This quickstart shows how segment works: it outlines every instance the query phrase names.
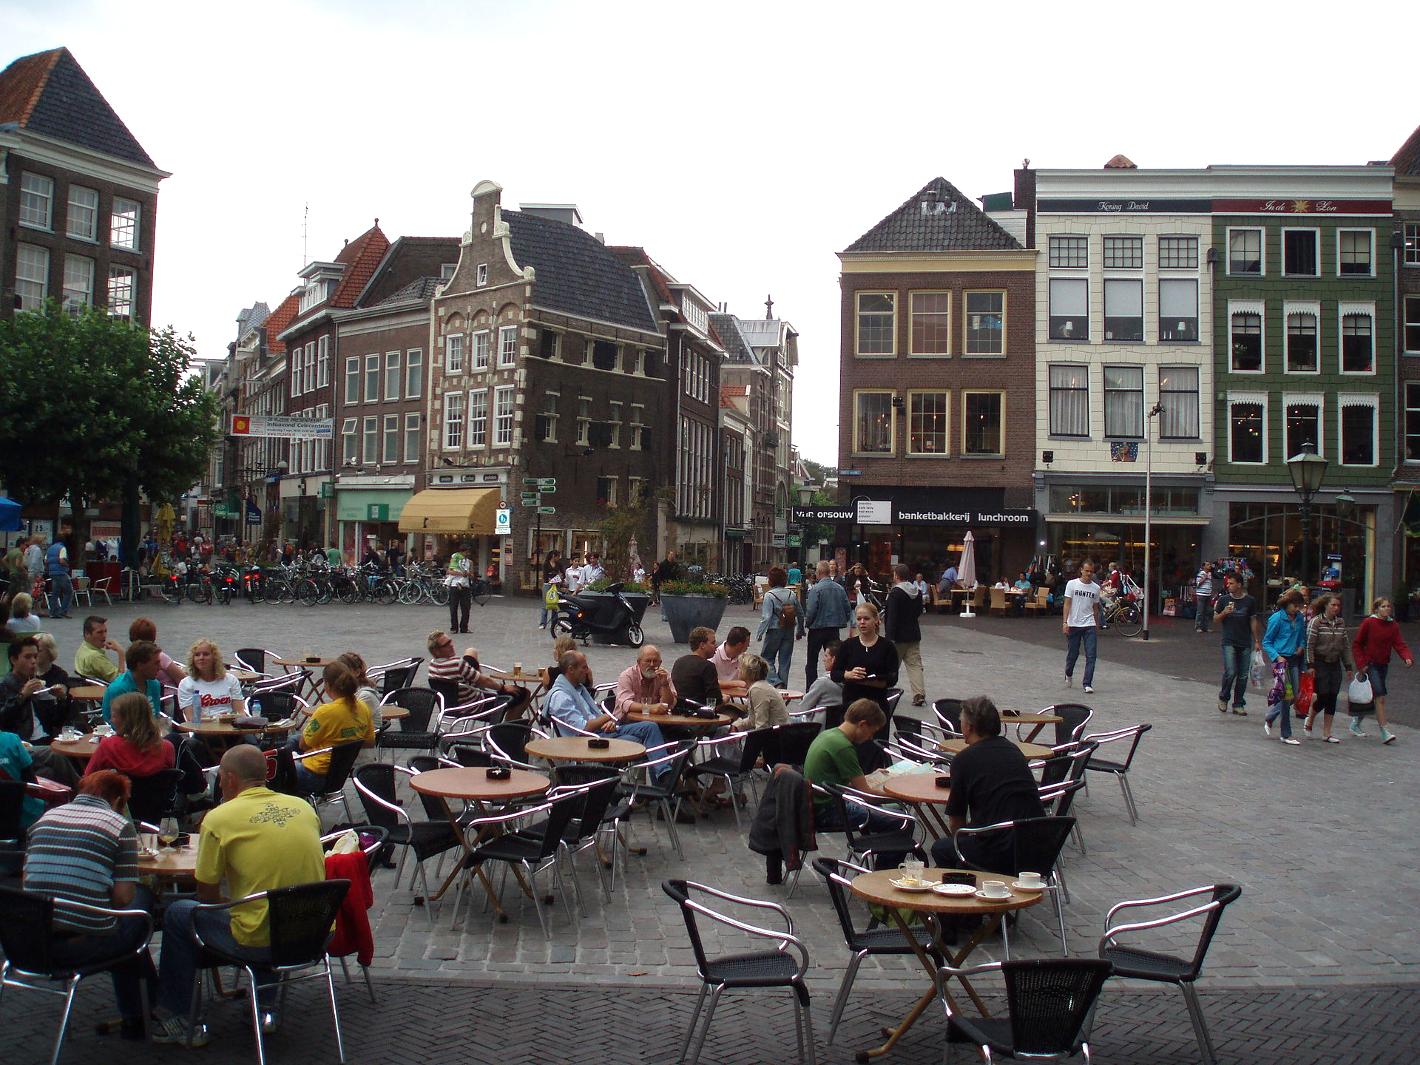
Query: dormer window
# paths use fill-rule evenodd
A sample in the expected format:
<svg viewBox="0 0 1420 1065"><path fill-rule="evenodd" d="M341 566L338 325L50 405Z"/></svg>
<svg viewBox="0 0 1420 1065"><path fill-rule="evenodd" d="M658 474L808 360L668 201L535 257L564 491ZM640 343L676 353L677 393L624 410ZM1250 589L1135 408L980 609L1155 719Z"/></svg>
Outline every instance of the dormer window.
<svg viewBox="0 0 1420 1065"><path fill-rule="evenodd" d="M299 313L304 313L325 301L331 293L333 286L333 281L325 280L316 280L306 285L302 292L299 309Z"/></svg>
<svg viewBox="0 0 1420 1065"><path fill-rule="evenodd" d="M708 316L706 310L702 307L688 294L682 294L682 311L688 323L703 334L708 334Z"/></svg>

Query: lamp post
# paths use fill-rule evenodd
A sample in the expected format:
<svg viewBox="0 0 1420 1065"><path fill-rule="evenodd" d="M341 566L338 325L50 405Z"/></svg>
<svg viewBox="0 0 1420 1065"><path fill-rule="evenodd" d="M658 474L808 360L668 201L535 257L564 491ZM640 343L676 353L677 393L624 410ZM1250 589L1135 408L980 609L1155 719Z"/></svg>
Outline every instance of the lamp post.
<svg viewBox="0 0 1420 1065"><path fill-rule="evenodd" d="M1150 591L1152 487L1152 447L1154 420L1165 412L1162 403L1158 403L1146 414L1146 440L1145 530L1142 619L1142 640L1148 641L1150 637L1149 622L1151 609Z"/></svg>
<svg viewBox="0 0 1420 1065"><path fill-rule="evenodd" d="M799 500L800 507L805 509L811 506L817 487L810 483L801 483L796 490ZM808 549L807 538L807 531L811 524L801 519L798 523L800 530L800 561L801 567L807 568L808 561L807 554Z"/></svg>
<svg viewBox="0 0 1420 1065"><path fill-rule="evenodd" d="M1320 488L1329 462L1317 454L1310 444L1304 444L1302 451L1288 459L1287 463L1294 487L1300 498L1300 513L1302 540L1301 579L1307 586L1311 586L1310 567L1311 506L1313 498Z"/></svg>

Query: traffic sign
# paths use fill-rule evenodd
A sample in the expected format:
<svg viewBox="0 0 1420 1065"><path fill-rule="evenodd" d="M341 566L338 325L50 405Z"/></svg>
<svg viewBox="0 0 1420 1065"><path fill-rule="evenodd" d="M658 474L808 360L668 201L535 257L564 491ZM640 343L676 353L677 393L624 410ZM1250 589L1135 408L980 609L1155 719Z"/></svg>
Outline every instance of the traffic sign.
<svg viewBox="0 0 1420 1065"><path fill-rule="evenodd" d="M536 494L524 494L521 498L521 505L526 506L538 506L540 503L540 496Z"/></svg>
<svg viewBox="0 0 1420 1065"><path fill-rule="evenodd" d="M542 489L555 488L556 484L556 478L539 478L537 482Z"/></svg>
<svg viewBox="0 0 1420 1065"><path fill-rule="evenodd" d="M556 491L556 484L543 484L536 490L543 494L554 494Z"/></svg>
<svg viewBox="0 0 1420 1065"><path fill-rule="evenodd" d="M539 486L540 478L524 478L522 482L524 486L533 487Z"/></svg>
<svg viewBox="0 0 1420 1065"><path fill-rule="evenodd" d="M511 511L505 507L499 507L496 512L495 535L508 535L511 531Z"/></svg>
<svg viewBox="0 0 1420 1065"><path fill-rule="evenodd" d="M552 506L540 506L536 509L539 515L556 515L556 508Z"/></svg>

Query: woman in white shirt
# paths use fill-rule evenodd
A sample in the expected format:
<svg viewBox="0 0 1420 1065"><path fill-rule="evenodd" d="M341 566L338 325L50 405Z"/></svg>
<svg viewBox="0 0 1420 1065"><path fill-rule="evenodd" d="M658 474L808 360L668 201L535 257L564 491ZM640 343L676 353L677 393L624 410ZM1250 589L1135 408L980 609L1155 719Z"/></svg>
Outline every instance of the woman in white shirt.
<svg viewBox="0 0 1420 1065"><path fill-rule="evenodd" d="M220 650L211 639L199 639L190 649L186 676L179 685L179 713L182 720L190 720L194 696L200 696L202 713L205 718L221 713L245 714L245 703L239 680L232 674L228 673Z"/></svg>

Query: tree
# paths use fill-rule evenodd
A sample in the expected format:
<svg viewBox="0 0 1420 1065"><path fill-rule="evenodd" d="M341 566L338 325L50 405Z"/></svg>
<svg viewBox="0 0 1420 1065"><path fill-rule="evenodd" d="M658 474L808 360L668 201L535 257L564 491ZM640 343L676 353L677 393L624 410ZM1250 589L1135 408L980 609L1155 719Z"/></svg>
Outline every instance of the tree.
<svg viewBox="0 0 1420 1065"><path fill-rule="evenodd" d="M638 553L654 551L654 543L648 540L649 512L644 499L639 499L628 505L608 508L607 515L600 525L599 530L605 541L604 569L611 580L627 580L630 576L629 544L634 537L638 542Z"/></svg>
<svg viewBox="0 0 1420 1065"><path fill-rule="evenodd" d="M123 550L130 565L137 545L139 492L146 491L152 501L173 501L200 479L216 434L216 400L190 372L194 350L191 337L178 337L171 327L155 332L93 308L73 316L51 301L41 312L21 313L0 324L0 472L9 492L25 500L53 501L56 510L67 495L75 520L75 538L80 545L87 539L86 509L106 499L124 503Z"/></svg>

